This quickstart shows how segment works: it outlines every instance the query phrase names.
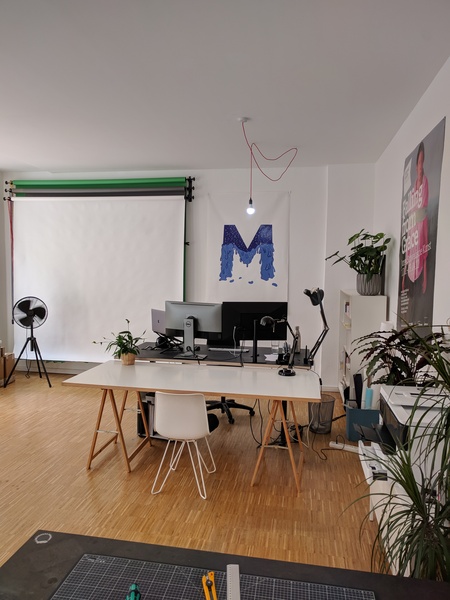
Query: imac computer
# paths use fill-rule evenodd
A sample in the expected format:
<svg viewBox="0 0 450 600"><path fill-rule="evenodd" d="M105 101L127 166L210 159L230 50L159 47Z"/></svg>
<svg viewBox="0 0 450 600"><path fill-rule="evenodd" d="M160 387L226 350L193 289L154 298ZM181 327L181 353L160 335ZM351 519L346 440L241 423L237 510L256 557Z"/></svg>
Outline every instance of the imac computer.
<svg viewBox="0 0 450 600"><path fill-rule="evenodd" d="M206 355L197 355L195 349L195 338L208 338L212 334L220 334L222 330L222 303L206 303L167 301L165 303L165 319L166 335L170 337L182 336L183 340L184 352L177 357L196 358L201 359L206 357Z"/></svg>

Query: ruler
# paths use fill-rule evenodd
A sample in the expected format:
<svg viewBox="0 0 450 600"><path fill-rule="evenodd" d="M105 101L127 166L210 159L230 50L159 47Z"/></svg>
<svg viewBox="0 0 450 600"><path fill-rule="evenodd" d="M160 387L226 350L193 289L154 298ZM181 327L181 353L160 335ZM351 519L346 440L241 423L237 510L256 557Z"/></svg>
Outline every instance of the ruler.
<svg viewBox="0 0 450 600"><path fill-rule="evenodd" d="M239 564L228 564L227 567L227 600L240 600L240 579Z"/></svg>

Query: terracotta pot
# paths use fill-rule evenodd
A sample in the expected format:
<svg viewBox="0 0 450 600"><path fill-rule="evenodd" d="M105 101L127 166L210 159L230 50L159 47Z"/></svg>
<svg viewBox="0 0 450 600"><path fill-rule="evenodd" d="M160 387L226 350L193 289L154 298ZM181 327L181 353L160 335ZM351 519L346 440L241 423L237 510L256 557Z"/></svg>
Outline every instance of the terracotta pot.
<svg viewBox="0 0 450 600"><path fill-rule="evenodd" d="M357 292L361 295L366 296L373 296L381 294L382 282L381 274L373 275L369 280L368 275L362 274L357 274L356 285Z"/></svg>
<svg viewBox="0 0 450 600"><path fill-rule="evenodd" d="M134 365L135 363L136 355L132 353L128 353L126 354L122 354L121 356L121 360L123 365Z"/></svg>

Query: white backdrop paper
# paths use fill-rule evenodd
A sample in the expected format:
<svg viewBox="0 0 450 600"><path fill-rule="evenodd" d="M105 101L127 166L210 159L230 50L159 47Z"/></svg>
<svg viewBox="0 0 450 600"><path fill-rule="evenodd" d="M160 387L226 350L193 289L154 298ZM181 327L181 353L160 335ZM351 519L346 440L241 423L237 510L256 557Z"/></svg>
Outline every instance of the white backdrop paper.
<svg viewBox="0 0 450 600"><path fill-rule="evenodd" d="M229 301L286 301L288 296L289 192L262 192L255 194L254 204L256 211L252 216L245 213L248 205L248 193L237 193L218 193L211 196L208 205L208 236L207 240L208 256L208 276L207 289L208 301L216 302ZM250 248L256 237L256 252L247 265L235 250L230 249L227 263L228 271L223 269L223 259L224 233L232 231L242 241L246 250ZM258 236L264 226L270 227L269 233L273 246L273 256L269 259L270 274L265 279L260 268L264 265L262 254L269 244L258 244Z"/></svg>
<svg viewBox="0 0 450 600"><path fill-rule="evenodd" d="M32 199L16 200L14 204L14 268L15 280L14 303L25 296L37 296L45 302L48 308L48 320L34 332L44 360L103 361L111 357L105 353L105 347L91 343L127 328L126 319L131 320L130 329L135 336L146 330L145 338L155 339L151 329L151 308L164 309L165 299L181 300L183 292L184 222L184 198L146 198L62 199ZM15 356L20 353L29 331L15 325ZM28 352L28 358L34 358L34 353Z"/></svg>

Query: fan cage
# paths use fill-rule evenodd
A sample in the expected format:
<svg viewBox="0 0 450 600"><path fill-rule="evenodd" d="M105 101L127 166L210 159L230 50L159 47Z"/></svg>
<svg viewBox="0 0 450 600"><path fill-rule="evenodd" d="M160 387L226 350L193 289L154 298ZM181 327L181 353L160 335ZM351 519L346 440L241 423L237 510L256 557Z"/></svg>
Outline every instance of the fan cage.
<svg viewBox="0 0 450 600"><path fill-rule="evenodd" d="M45 303L40 298L33 296L27 296L17 301L13 309L13 318L15 323L22 328L39 327L46 321L48 313L48 309Z"/></svg>

